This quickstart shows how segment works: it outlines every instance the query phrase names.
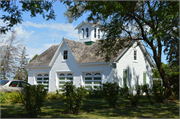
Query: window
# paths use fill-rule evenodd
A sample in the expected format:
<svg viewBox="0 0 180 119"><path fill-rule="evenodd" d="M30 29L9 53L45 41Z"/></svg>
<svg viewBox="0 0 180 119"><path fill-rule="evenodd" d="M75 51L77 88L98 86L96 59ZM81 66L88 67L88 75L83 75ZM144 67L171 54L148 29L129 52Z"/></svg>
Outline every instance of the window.
<svg viewBox="0 0 180 119"><path fill-rule="evenodd" d="M66 81L67 82L71 82L73 85L73 74L71 73L61 73L59 76L59 89L63 89L62 88Z"/></svg>
<svg viewBox="0 0 180 119"><path fill-rule="evenodd" d="M21 82L22 87L29 86L31 85L25 82Z"/></svg>
<svg viewBox="0 0 180 119"><path fill-rule="evenodd" d="M84 38L84 29L82 29L82 38Z"/></svg>
<svg viewBox="0 0 180 119"><path fill-rule="evenodd" d="M100 29L98 29L98 38L100 38Z"/></svg>
<svg viewBox="0 0 180 119"><path fill-rule="evenodd" d="M49 74L43 74L45 75L39 74L37 76L37 84L43 84L45 87L45 89L48 89L49 85Z"/></svg>
<svg viewBox="0 0 180 119"><path fill-rule="evenodd" d="M123 87L127 87L127 70L124 70L123 73Z"/></svg>
<svg viewBox="0 0 180 119"><path fill-rule="evenodd" d="M18 81L12 81L9 86L10 87L20 87L20 82Z"/></svg>
<svg viewBox="0 0 180 119"><path fill-rule="evenodd" d="M68 58L68 51L66 49L64 52L63 58L66 59Z"/></svg>
<svg viewBox="0 0 180 119"><path fill-rule="evenodd" d="M96 28L94 28L94 38L96 38Z"/></svg>
<svg viewBox="0 0 180 119"><path fill-rule="evenodd" d="M134 60L137 60L137 52L138 51L134 50Z"/></svg>
<svg viewBox="0 0 180 119"><path fill-rule="evenodd" d="M86 37L89 37L88 32L88 28L86 28Z"/></svg>
<svg viewBox="0 0 180 119"><path fill-rule="evenodd" d="M101 86L101 73L85 73L84 75L84 79L85 87L86 89L93 88L93 89L96 88L100 88Z"/></svg>
<svg viewBox="0 0 180 119"><path fill-rule="evenodd" d="M143 76L143 85L147 84L146 83L146 73L144 71Z"/></svg>

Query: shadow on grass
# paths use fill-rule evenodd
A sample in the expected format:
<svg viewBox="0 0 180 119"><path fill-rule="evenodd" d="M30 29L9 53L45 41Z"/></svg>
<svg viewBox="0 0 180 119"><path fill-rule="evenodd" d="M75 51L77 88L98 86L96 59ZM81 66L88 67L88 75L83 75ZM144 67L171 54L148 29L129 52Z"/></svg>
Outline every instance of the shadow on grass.
<svg viewBox="0 0 180 119"><path fill-rule="evenodd" d="M38 117L45 118L108 118L112 117L119 118L130 118L134 117L141 118L170 118L168 117L174 118L178 118L179 116L179 104L177 103L168 102L160 103L155 103L154 105L150 105L146 97L143 97L139 102L137 107L131 107L128 100L123 100L125 99L120 98L117 103L117 107L114 109L109 107L108 103L103 99L87 99L83 100L83 105L81 108L79 115L68 114L67 110L65 110L65 106L63 101L55 100L49 100L45 102L43 108L42 106L42 111L38 116ZM1 117L4 118L27 118L27 113L22 104L1 104Z"/></svg>

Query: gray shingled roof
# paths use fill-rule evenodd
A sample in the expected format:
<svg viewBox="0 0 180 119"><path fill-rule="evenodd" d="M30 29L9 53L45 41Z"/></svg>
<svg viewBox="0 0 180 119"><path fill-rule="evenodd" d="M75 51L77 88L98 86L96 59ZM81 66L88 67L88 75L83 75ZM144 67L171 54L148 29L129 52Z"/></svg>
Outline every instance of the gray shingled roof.
<svg viewBox="0 0 180 119"><path fill-rule="evenodd" d="M49 64L55 53L59 45L54 45L52 46L37 57L26 66L40 66L49 65Z"/></svg>
<svg viewBox="0 0 180 119"><path fill-rule="evenodd" d="M64 39L72 53L74 57L79 64L82 63L90 63L105 62L103 58L104 57L97 56L95 55L96 51L97 50L99 46L98 43L100 41L97 41L91 45L88 46L83 43L77 41L71 40L64 38ZM59 45L54 45L52 46L41 54L35 59L26 66L40 66L49 65L49 64L53 57L55 53L56 52ZM120 49L117 54L118 57L125 49L124 47L124 49ZM115 57L111 56L110 61L111 63L111 61L115 61L117 57Z"/></svg>
<svg viewBox="0 0 180 119"><path fill-rule="evenodd" d="M83 43L71 40L64 38L73 55L78 63L93 63L100 62L104 62L106 61L102 58L104 57L98 56L95 55L96 51L97 50L99 46L98 43L100 41L97 41L91 45L88 46ZM124 47L124 49L120 49L117 54L117 56L119 56L125 49ZM118 57L116 57L111 56L110 61L110 62L112 61L116 61L114 60Z"/></svg>

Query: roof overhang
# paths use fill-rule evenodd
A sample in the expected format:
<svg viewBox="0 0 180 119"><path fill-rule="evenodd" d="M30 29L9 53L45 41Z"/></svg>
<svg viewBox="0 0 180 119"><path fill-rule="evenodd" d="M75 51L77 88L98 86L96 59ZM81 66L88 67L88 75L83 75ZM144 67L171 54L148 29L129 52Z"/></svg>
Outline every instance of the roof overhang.
<svg viewBox="0 0 180 119"><path fill-rule="evenodd" d="M94 62L92 63L79 63L79 66L92 65L104 65L113 63L115 62Z"/></svg>
<svg viewBox="0 0 180 119"><path fill-rule="evenodd" d="M78 27L80 27L84 24L85 24L92 27L91 25L87 23L83 20L78 26L74 28L75 30L80 28Z"/></svg>
<svg viewBox="0 0 180 119"><path fill-rule="evenodd" d="M27 66L25 67L29 69L32 68L48 68L52 67L48 65L45 65L41 66Z"/></svg>

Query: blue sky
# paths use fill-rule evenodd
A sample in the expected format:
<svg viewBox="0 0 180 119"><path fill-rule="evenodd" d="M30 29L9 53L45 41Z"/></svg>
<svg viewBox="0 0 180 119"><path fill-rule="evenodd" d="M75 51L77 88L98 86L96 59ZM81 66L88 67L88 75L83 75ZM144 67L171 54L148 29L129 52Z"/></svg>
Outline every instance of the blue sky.
<svg viewBox="0 0 180 119"><path fill-rule="evenodd" d="M73 23L68 23L67 17L66 19L63 14L64 13L66 9L65 5L64 5L58 1L57 1L53 4L53 8L55 12L56 16L56 20L50 20L46 21L41 15L37 15L36 17L32 18L30 17L30 13L28 12L24 13L23 16L23 20L22 24L19 24L13 28L17 31L17 38L22 39L22 41L25 45L27 50L28 58L30 58L30 59L36 54L40 54L46 50L51 46L55 44L55 45L60 44L61 41L63 37L68 38L73 40L77 40L78 36L77 32L78 31L73 29L84 20L86 20L88 14L85 14L76 21L71 22ZM165 63L167 63L165 54L162 57L162 61ZM4 24L2 20L0 20L0 25ZM148 52L153 53L148 49L147 48ZM1 15L3 14L1 10Z"/></svg>

